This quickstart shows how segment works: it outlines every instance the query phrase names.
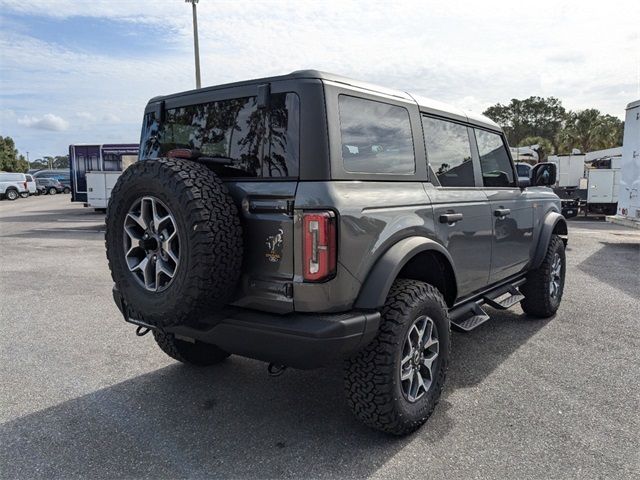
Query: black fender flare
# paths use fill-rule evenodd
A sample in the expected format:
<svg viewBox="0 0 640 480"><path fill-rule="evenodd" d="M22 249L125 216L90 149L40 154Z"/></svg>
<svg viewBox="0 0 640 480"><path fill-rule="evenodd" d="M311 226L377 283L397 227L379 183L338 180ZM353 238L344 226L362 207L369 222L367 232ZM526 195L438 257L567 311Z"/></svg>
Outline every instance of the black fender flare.
<svg viewBox="0 0 640 480"><path fill-rule="evenodd" d="M435 251L443 255L449 263L453 272L455 283L455 272L452 259L445 247L435 241L425 237L413 236L401 240L392 246L378 259L369 272L356 301L354 307L360 309L378 309L383 306L393 283L404 266L414 257L418 254L425 251Z"/></svg>
<svg viewBox="0 0 640 480"><path fill-rule="evenodd" d="M551 210L545 217L543 221L536 248L530 268L535 269L541 265L543 261L552 235L557 226L559 235L568 235L567 223L564 217L559 213Z"/></svg>

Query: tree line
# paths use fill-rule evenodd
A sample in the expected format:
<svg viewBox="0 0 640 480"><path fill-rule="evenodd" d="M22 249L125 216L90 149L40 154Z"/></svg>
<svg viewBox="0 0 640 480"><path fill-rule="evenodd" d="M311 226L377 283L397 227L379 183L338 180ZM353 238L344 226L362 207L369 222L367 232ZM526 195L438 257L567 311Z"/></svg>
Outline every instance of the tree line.
<svg viewBox="0 0 640 480"><path fill-rule="evenodd" d="M47 156L28 162L24 155L20 154L15 146L14 140L8 136L4 137L0 135L0 171L25 173L30 169L62 169L69 168L69 160L68 155L60 156Z"/></svg>
<svg viewBox="0 0 640 480"><path fill-rule="evenodd" d="M552 154L569 154L575 148L585 152L621 146L623 136L624 122L614 116L602 113L596 109L587 109L577 112L566 110L558 98L532 96L524 100L512 99L508 105L496 104L482 112L502 127L511 146L521 146L540 145L538 153L541 160Z"/></svg>

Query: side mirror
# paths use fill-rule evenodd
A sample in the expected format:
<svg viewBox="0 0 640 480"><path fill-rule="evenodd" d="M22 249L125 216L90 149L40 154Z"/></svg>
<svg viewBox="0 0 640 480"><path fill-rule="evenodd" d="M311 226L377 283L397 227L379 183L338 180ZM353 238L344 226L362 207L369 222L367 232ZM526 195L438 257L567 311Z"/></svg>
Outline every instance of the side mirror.
<svg viewBox="0 0 640 480"><path fill-rule="evenodd" d="M546 162L548 163L539 163L534 166L531 172L531 185L536 186L551 186L556 183L557 167L555 163Z"/></svg>

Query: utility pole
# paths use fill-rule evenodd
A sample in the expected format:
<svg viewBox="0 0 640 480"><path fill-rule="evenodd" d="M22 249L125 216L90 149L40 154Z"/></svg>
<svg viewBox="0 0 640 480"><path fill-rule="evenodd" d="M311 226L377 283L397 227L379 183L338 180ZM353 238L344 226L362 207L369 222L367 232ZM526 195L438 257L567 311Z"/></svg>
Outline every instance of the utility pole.
<svg viewBox="0 0 640 480"><path fill-rule="evenodd" d="M191 3L192 5L193 22L194 40L195 67L196 81L196 87L197 89L201 88L200 66L199 55L199 43L198 39L197 18L197 9L196 5L199 0L185 0L185 3Z"/></svg>
<svg viewBox="0 0 640 480"><path fill-rule="evenodd" d="M27 150L26 153L28 166L27 173L30 169L29 153Z"/></svg>

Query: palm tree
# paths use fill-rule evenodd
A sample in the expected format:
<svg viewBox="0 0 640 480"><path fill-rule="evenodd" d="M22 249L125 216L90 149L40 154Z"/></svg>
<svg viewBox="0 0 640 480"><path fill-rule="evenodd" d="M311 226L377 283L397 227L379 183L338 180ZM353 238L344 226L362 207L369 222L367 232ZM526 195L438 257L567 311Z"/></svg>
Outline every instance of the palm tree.
<svg viewBox="0 0 640 480"><path fill-rule="evenodd" d="M573 148L577 148L584 152L609 148L619 146L623 124L619 119L610 115L603 115L596 109L587 109L577 112L569 112L565 126L558 134L558 142L562 151L568 154Z"/></svg>

